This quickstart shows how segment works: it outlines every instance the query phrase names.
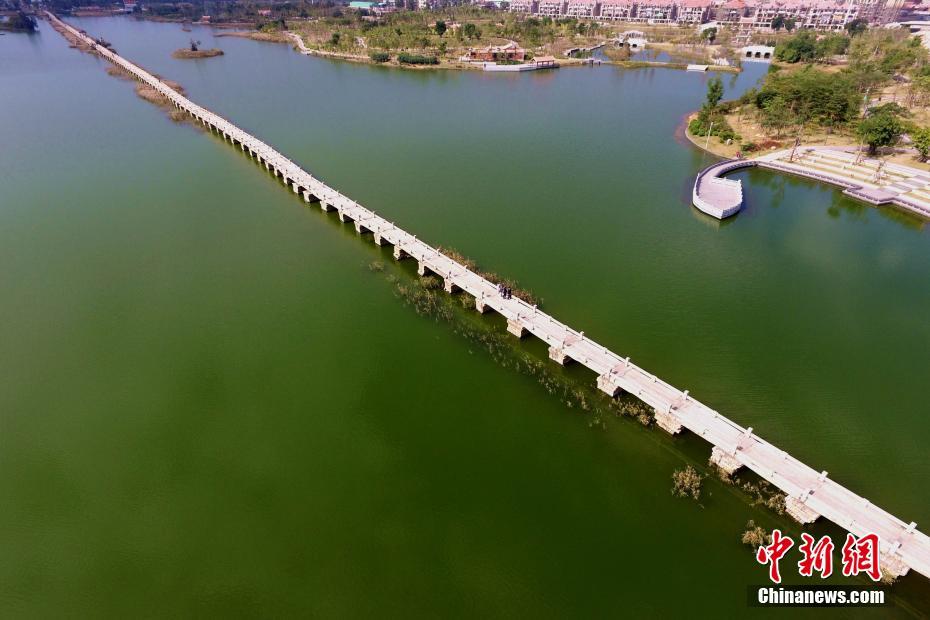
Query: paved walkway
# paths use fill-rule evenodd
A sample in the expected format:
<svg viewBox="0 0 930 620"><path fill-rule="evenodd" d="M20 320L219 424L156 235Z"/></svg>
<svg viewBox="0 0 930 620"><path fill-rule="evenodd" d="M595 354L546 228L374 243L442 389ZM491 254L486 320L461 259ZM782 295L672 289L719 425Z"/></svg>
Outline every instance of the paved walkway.
<svg viewBox="0 0 930 620"><path fill-rule="evenodd" d="M695 179L692 196L694 206L703 212L718 219L724 219L735 214L743 207L743 195L741 181L722 178L724 175L734 170L755 165L755 160L726 160L711 165L700 172Z"/></svg>
<svg viewBox="0 0 930 620"><path fill-rule="evenodd" d="M727 472L746 466L785 492L788 513L804 524L822 516L859 536L875 532L882 540L882 568L893 575L903 575L910 567L930 578L930 538L916 529L916 524L904 522L803 463L699 401L624 358L517 297L503 299L494 284L399 227L318 180L265 143L176 92L152 74L108 50L96 46L92 40L50 14L48 18L95 48L96 52L160 92L175 105L265 166L308 203L317 201L324 211L336 211L341 221L352 221L359 234L370 233L377 244L391 243L396 258L413 257L421 274L432 272L443 279L446 291L464 290L473 297L478 311L495 310L506 318L509 333L522 337L529 332L549 344L549 358L559 363L577 362L596 372L598 388L615 397L621 390L634 395L655 409L657 425L674 435L684 427L713 444L711 460Z"/></svg>

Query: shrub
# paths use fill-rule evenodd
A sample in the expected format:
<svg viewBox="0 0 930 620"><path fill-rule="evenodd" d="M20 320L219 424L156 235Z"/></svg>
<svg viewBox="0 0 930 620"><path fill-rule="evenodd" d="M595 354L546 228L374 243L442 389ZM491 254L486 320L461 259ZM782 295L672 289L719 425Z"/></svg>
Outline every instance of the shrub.
<svg viewBox="0 0 930 620"><path fill-rule="evenodd" d="M390 55L385 52L371 52L369 55L371 60L378 63L388 62L390 59Z"/></svg>
<svg viewBox="0 0 930 620"><path fill-rule="evenodd" d="M673 482L672 493L679 497L691 497L697 501L700 497L702 481L702 476L690 465L683 470L675 470L672 475Z"/></svg>
<svg viewBox="0 0 930 620"><path fill-rule="evenodd" d="M437 57L411 54L405 53L398 54L398 61L403 64L426 65L436 65L440 63Z"/></svg>
<svg viewBox="0 0 930 620"><path fill-rule="evenodd" d="M768 536L764 529L756 525L753 520L749 520L746 525L746 530L742 533L741 541L743 544L751 546L754 550L765 544L767 540Z"/></svg>
<svg viewBox="0 0 930 620"><path fill-rule="evenodd" d="M699 113L697 117L690 122L688 128L689 132L694 136L698 136L703 137L709 134L717 137L722 141L739 139L739 136L736 134L723 115L715 111L711 111L705 106Z"/></svg>

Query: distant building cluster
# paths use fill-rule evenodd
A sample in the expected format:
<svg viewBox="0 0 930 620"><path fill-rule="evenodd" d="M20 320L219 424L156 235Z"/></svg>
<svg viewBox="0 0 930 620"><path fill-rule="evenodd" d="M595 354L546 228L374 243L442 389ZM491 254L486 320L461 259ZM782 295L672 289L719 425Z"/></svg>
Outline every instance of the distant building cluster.
<svg viewBox="0 0 930 620"><path fill-rule="evenodd" d="M743 31L759 31L774 30L775 26L790 20L797 29L805 28L826 31L838 31L854 20L861 19L873 24L889 23L895 20L903 4L902 0L660 0L510 0L509 11L553 18L569 17L595 19L601 21L619 21L655 24L704 24L712 22L724 27L730 27Z"/></svg>

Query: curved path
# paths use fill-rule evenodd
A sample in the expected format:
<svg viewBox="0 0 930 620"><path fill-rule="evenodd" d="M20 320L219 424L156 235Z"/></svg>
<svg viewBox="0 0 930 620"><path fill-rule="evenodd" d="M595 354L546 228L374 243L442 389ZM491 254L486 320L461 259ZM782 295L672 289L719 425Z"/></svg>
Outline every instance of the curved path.
<svg viewBox="0 0 930 620"><path fill-rule="evenodd" d="M517 297L505 299L499 295L496 285L397 226L320 181L268 145L223 118L190 101L150 73L110 51L96 46L92 39L48 13L51 23L90 46L95 52L155 89L180 109L261 163L308 203L318 201L323 211L336 211L341 221L351 220L358 234L370 233L377 245L392 244L395 258L411 257L418 261L419 274L432 273L443 279L446 291L462 290L474 297L477 311L495 310L506 318L508 332L521 338L529 332L549 344L549 358L560 364L576 361L597 373L597 388L612 396L627 391L655 409L657 425L673 435L685 427L712 444L711 461L728 473L745 466L785 492L787 513L804 524L823 516L856 535L875 533L881 537L882 569L894 577L905 574L911 568L930 578L930 539L912 523L905 523L795 458L697 400L645 370Z"/></svg>
<svg viewBox="0 0 930 620"><path fill-rule="evenodd" d="M711 165L700 172L697 176L693 187L692 198L694 206L703 212L718 219L722 219L732 216L741 209L743 202L743 194L740 180L723 179L723 175L737 169L756 165L755 160L725 160Z"/></svg>

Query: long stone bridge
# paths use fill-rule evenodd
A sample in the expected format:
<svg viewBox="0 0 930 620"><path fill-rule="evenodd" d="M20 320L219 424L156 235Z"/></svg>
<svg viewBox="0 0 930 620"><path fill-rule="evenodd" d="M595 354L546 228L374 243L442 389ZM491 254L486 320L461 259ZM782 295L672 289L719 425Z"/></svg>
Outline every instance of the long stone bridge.
<svg viewBox="0 0 930 620"><path fill-rule="evenodd" d="M630 361L515 296L505 300L496 285L401 228L320 181L267 144L178 93L154 75L94 42L91 38L48 13L51 23L90 46L95 52L159 92L174 105L264 166L308 203L317 203L323 211L335 211L342 222L351 221L359 234L370 234L377 245L392 244L395 259L416 259L419 275L434 274L443 280L446 292L463 291L474 298L477 312L495 311L506 318L508 332L519 338L531 334L548 343L549 358L558 364L580 363L597 374L597 387L612 397L626 391L654 409L657 425L673 435L685 428L712 444L711 461L729 474L745 466L786 493L786 512L803 525L823 517L858 536L874 532L880 536L882 569L891 576L902 576L911 568L930 578L930 538L911 524L901 520L829 478L826 471L816 471L760 437L752 428L744 428L692 397L687 390L679 390Z"/></svg>

